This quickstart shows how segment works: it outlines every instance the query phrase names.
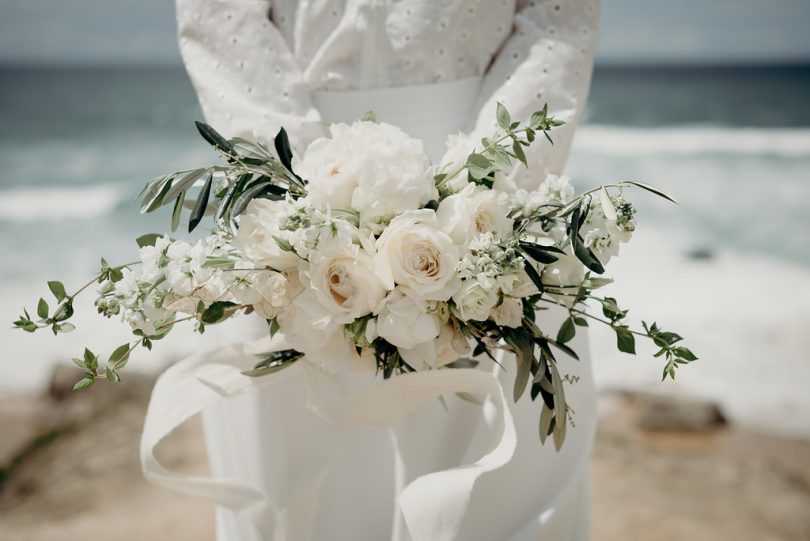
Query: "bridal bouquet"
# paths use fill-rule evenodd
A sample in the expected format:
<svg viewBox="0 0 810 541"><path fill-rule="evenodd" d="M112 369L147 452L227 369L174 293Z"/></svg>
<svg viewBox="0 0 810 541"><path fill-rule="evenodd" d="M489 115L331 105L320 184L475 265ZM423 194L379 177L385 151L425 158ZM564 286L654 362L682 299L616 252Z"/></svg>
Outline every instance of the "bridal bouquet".
<svg viewBox="0 0 810 541"><path fill-rule="evenodd" d="M345 368L375 371L384 378L415 371L470 367L485 359L499 364L498 349L515 353L514 397L518 401L528 388L532 400L539 398L541 441L550 435L559 449L570 417L563 389L574 379L561 375L557 355L578 356L567 344L590 320L606 324L616 333L618 350L635 354L635 336L651 339L665 360L663 374L674 378L676 367L697 358L681 344L681 337L652 323L632 330L616 300L596 293L611 280L601 277L605 266L635 229L635 209L623 194L632 185L671 199L653 187L632 181L603 185L576 196L567 178L548 175L533 192L502 188L515 160L527 165L524 149L561 124L544 109L533 114L527 123L514 122L503 105L497 106L498 131L476 147L460 139L439 165L430 165L421 143L395 127L369 119L330 126L330 136L314 141L299 158L293 156L283 128L275 139L274 149L240 138L226 139L205 123L196 124L201 134L225 159L225 164L171 173L149 182L142 192L142 213L172 203L171 230L176 231L187 208L189 233L210 215L212 228L206 237L188 241L154 233L139 238L139 261L113 266L102 259L99 274L73 294L59 281L47 283L58 304L53 309L41 298L33 319L26 310L14 325L28 332L49 328L56 334L70 331L76 295L97 282L96 308L104 317L120 316L131 326L135 339L119 347L104 359L89 349L73 361L85 372L76 389L87 388L100 378L116 381L135 347L151 348L178 323L189 320L199 332L236 315L251 315L267 322L269 334L282 333L291 348L262 355L247 376L262 376L304 360L330 372ZM552 306L561 306L569 315L558 329L545 327L541 313Z"/></svg>

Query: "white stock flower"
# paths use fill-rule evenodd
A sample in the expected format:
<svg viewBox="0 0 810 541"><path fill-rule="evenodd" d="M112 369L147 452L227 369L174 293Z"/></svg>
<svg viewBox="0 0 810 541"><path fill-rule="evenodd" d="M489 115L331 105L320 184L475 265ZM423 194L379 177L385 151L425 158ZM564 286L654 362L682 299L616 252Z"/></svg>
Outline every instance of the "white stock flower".
<svg viewBox="0 0 810 541"><path fill-rule="evenodd" d="M310 254L309 278L311 286L325 311L331 315L338 323L347 324L374 311L385 296L387 292L375 271L371 256L359 246L340 236L320 242L317 249Z"/></svg>
<svg viewBox="0 0 810 541"><path fill-rule="evenodd" d="M168 236L162 236L157 238L153 246L145 246L140 249L140 257L142 264L141 269L141 273L146 280L154 280L160 277L163 271L162 270L166 262L164 258L165 252L172 242Z"/></svg>
<svg viewBox="0 0 810 541"><path fill-rule="evenodd" d="M570 178L566 176L550 175L546 176L544 180L541 184L537 192L541 201L548 203L566 204L574 197L574 189L570 182Z"/></svg>
<svg viewBox="0 0 810 541"><path fill-rule="evenodd" d="M467 321L473 320L478 321L483 321L488 319L490 313L498 300L498 293L496 289L483 286L478 280L465 280L462 284L460 289L452 296L453 300L458 310L462 320Z"/></svg>
<svg viewBox="0 0 810 541"><path fill-rule="evenodd" d="M307 198L318 208L352 209L359 212L362 223L378 231L382 230L382 224L405 210L417 209L438 196L433 180L428 174L428 159L424 151L422 142L409 136L400 129L389 124L359 121L352 124L335 124L330 127L331 138L317 139L305 152L299 168L300 174L309 181Z"/></svg>
<svg viewBox="0 0 810 541"><path fill-rule="evenodd" d="M437 339L421 343L410 349L399 347L398 350L404 361L417 370L432 369L439 368L455 361L460 357L470 353L471 347L465 336L452 324L444 324L441 329Z"/></svg>
<svg viewBox="0 0 810 541"><path fill-rule="evenodd" d="M377 241L377 254L375 258L375 267L387 289L393 289L396 284L406 288L409 295L422 300L448 300L458 288L459 282L456 270L459 259L459 250L448 235L439 229L435 213L431 210L424 209L416 211L408 211L394 218Z"/></svg>
<svg viewBox="0 0 810 541"><path fill-rule="evenodd" d="M433 313L428 312L427 302L420 300L414 299L402 293L401 289L394 289L385 300L382 308L377 318L376 334L397 347L411 349L420 344L432 341L439 335L441 327L440 319Z"/></svg>
<svg viewBox="0 0 810 541"><path fill-rule="evenodd" d="M276 201L265 199L253 199L248 205L246 209L239 217L239 226L238 231L233 241L233 245L248 259L260 265L266 265L278 270L287 270L299 264L300 258L295 254L281 249L273 237L287 238L290 232L281 229L286 220L290 211L289 203L285 201Z"/></svg>
<svg viewBox="0 0 810 541"><path fill-rule="evenodd" d="M521 301L515 297L503 297L502 303L494 307L490 313L490 317L497 325L515 328L521 327L523 315L523 306Z"/></svg>
<svg viewBox="0 0 810 541"><path fill-rule="evenodd" d="M506 239L512 232L513 220L507 216L509 211L506 194L499 193L480 186L470 184L461 191L442 200L436 213L440 228L448 234L459 246L465 246L476 236L489 232L501 239Z"/></svg>
<svg viewBox="0 0 810 541"><path fill-rule="evenodd" d="M204 267L207 253L202 241L198 240L194 245L184 241L175 241L165 250L168 261L166 265L166 278L172 292L180 296L191 296L211 275L211 269Z"/></svg>

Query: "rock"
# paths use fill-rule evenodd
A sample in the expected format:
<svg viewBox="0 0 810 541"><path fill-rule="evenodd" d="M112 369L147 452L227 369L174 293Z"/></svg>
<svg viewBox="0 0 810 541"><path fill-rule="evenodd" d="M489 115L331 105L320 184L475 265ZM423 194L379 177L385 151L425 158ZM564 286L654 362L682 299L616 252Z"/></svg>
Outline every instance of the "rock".
<svg viewBox="0 0 810 541"><path fill-rule="evenodd" d="M635 395L635 404L638 416L637 424L641 428L651 430L709 430L726 424L726 419L718 405L710 401L692 398L684 398L643 394Z"/></svg>

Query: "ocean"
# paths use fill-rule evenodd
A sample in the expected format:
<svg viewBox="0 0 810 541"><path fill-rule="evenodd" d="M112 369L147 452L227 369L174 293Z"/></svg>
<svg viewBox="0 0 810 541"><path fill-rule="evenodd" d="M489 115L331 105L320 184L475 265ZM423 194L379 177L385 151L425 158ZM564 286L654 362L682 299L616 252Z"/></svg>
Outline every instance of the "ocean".
<svg viewBox="0 0 810 541"><path fill-rule="evenodd" d="M678 207L637 192L631 195L639 210L639 242L631 244L615 268L624 298L697 334L695 347L710 355L684 371L684 380L666 392L691 393L719 400L738 421L760 428L810 436L810 399L800 386L810 375L810 263L810 66L660 67L597 67L585 120L577 132L567 172L581 188L613 180L642 180L675 195L681 203ZM99 254L113 262L132 260L138 233L167 230L168 210L140 217L134 198L146 180L168 171L208 163L215 158L192 125L201 115L186 74L180 68L70 69L1 68L0 75L0 244L4 250L0 269L0 316L9 322L46 292L45 280L62 278L70 289L96 269ZM52 364L79 353L86 342L101 350L126 341L126 332L114 322L99 321L88 301L74 335L31 337L3 326L0 335L6 354L0 364L0 388L38 389L47 382ZM603 388L631 387L658 392L658 364L604 353L605 363L597 363L597 381ZM151 360L137 358L132 363L152 368L197 348L187 332ZM611 337L593 332L595 352L612 348ZM220 330L206 340L211 343L234 337Z"/></svg>

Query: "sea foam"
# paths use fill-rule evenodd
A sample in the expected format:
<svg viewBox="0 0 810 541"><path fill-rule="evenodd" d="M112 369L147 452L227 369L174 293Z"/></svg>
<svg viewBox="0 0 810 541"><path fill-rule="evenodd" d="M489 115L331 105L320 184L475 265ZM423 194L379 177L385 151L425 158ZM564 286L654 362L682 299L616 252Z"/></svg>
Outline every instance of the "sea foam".
<svg viewBox="0 0 810 541"><path fill-rule="evenodd" d="M8 221L21 223L51 221L58 221L66 219L84 220L98 218L109 214L126 198L131 190L129 186L123 183L102 184L66 187L57 187L53 186L32 188L15 188L0 191L0 221Z"/></svg>
<svg viewBox="0 0 810 541"><path fill-rule="evenodd" d="M586 124L579 128L575 137L574 146L577 150L600 154L629 156L648 155L691 155L714 154L743 155L770 155L794 158L810 157L810 128L753 128L721 127L697 125L656 128Z"/></svg>

